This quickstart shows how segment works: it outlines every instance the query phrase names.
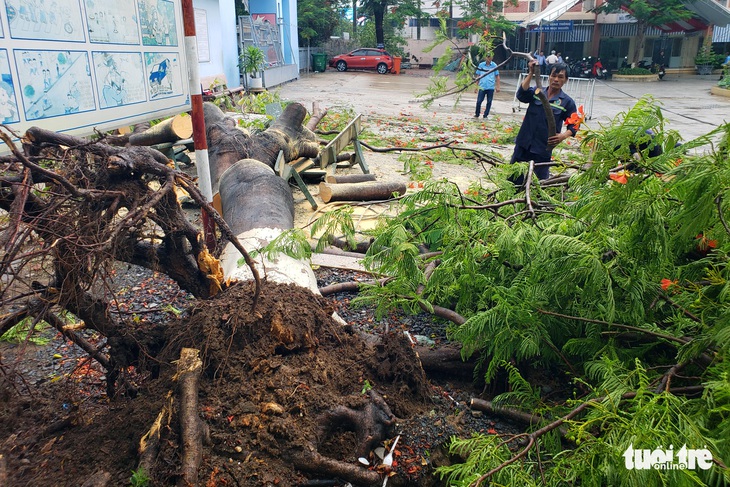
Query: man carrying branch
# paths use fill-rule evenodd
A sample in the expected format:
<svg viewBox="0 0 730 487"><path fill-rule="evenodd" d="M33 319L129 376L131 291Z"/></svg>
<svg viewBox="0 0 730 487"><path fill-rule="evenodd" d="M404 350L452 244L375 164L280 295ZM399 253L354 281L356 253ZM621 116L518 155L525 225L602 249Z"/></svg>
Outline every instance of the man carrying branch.
<svg viewBox="0 0 730 487"><path fill-rule="evenodd" d="M568 66L562 63L554 64L549 67L549 76L547 92L540 94L541 87L531 87L533 76L537 69L537 61L533 59L528 63L529 69L527 75L518 88L516 97L520 102L529 104L515 143L515 148L510 163L534 161L534 172L540 180L547 179L550 175L549 169L553 148L569 137L575 135L578 129L579 123L566 123L568 129L564 132L561 131L563 124L577 112L576 102L561 89L568 79ZM524 179L521 175L513 181L517 185L521 185ZM544 107L544 100L548 103L549 107ZM552 117L548 117L548 113L552 113Z"/></svg>

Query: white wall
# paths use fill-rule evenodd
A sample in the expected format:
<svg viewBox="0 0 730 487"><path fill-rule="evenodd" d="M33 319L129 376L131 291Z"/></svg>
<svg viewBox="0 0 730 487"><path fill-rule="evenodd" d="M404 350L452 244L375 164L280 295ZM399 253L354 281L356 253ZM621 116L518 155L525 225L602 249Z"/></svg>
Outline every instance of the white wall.
<svg viewBox="0 0 730 487"><path fill-rule="evenodd" d="M225 75L229 88L240 87L240 77L238 65L238 55L235 8L233 0L193 0L194 8L207 10L207 29L210 60L199 63L199 75L201 79L218 75L222 73ZM200 34L200 28L196 25L196 34ZM206 89L207 85L202 87Z"/></svg>

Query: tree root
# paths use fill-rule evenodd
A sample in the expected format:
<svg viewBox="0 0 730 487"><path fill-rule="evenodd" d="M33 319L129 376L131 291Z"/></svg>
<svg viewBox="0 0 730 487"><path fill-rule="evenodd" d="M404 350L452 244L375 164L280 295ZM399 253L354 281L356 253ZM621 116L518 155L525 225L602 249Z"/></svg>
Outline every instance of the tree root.
<svg viewBox="0 0 730 487"><path fill-rule="evenodd" d="M176 485L185 487L198 485L198 470L202 462L202 445L208 434L207 429L198 414L198 393L200 377L202 372L202 361L199 356L199 350L188 348L183 348L180 353L180 358L177 362L177 372L173 379L178 382L177 392L174 396L172 390L167 393L163 407L150 428L140 440L138 451L140 460L137 467L145 472L152 472L159 452L163 433L169 427L176 408L180 430L181 465L180 469L181 475Z"/></svg>
<svg viewBox="0 0 730 487"><path fill-rule="evenodd" d="M334 476L359 486L372 486L379 485L381 481L381 477L379 473L375 471L367 469L359 465L346 463L323 456L312 446L310 451L305 451L294 455L291 459L296 468L300 470L323 475Z"/></svg>
<svg viewBox="0 0 730 487"><path fill-rule="evenodd" d="M357 438L357 456L362 457L367 457L372 449L386 439L396 419L381 395L371 388L368 392L368 399L361 407L355 408L344 406L338 406L322 414L318 421L320 428L317 435L317 445L321 445L332 432L339 427L349 431L354 431ZM308 449L292 454L290 458L297 469L321 475L338 477L354 484L367 486L379 484L382 480L380 474L376 471L366 469L360 465L348 463L327 457L319 453L317 446L310 444Z"/></svg>
<svg viewBox="0 0 730 487"><path fill-rule="evenodd" d="M202 361L199 356L199 350L184 347L181 351L176 378L178 382L178 398L180 405L179 421L182 444L182 452L181 456L182 464L181 470L182 474L181 478L178 482L179 486L198 485L198 469L202 461L202 448L203 428L202 421L198 415L198 391L199 381L202 370Z"/></svg>
<svg viewBox="0 0 730 487"><path fill-rule="evenodd" d="M388 437L388 431L395 422L395 417L381 395L371 388L368 392L369 400L362 409L354 409L344 406L338 406L333 409L322 414L319 419L320 429L318 436L318 443L321 444L331 431L340 426L355 432L358 441L357 454L361 457L366 457L373 448Z"/></svg>

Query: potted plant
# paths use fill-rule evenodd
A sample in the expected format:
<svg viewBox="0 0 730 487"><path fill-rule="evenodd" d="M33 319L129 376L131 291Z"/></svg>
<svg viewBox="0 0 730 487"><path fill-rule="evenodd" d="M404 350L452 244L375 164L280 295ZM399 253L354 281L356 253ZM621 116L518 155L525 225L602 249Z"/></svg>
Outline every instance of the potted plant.
<svg viewBox="0 0 730 487"><path fill-rule="evenodd" d="M713 51L712 47L708 44L703 44L695 58L695 62L698 74L701 75L710 75L717 60L717 55Z"/></svg>
<svg viewBox="0 0 730 487"><path fill-rule="evenodd" d="M248 76L249 89L258 89L262 88L261 70L265 67L266 63L265 57L263 52L259 47L252 45L248 45L244 50L240 57L239 62L240 69Z"/></svg>

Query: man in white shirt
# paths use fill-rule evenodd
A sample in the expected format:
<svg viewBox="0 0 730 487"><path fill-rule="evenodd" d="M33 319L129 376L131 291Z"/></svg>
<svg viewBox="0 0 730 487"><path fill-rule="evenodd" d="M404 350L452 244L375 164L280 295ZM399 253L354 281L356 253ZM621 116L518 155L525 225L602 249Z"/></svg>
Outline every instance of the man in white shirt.
<svg viewBox="0 0 730 487"><path fill-rule="evenodd" d="M557 55L555 50L552 50L550 55L546 57L546 61L547 71L549 74L552 70L552 65L556 64L560 61Z"/></svg>

